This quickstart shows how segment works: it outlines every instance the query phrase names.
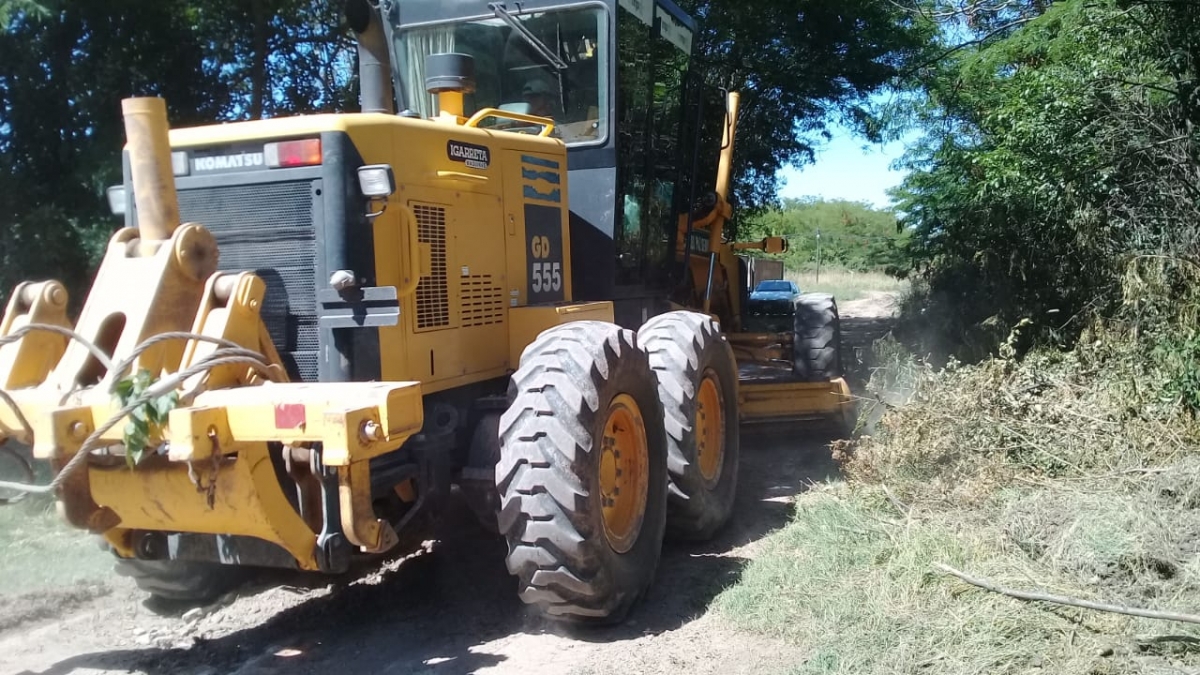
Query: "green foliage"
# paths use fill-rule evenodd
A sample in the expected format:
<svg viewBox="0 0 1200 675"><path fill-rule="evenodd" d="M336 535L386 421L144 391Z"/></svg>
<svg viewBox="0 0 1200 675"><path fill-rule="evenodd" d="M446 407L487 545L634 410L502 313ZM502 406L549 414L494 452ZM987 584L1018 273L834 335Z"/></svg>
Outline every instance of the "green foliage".
<svg viewBox="0 0 1200 675"><path fill-rule="evenodd" d="M925 142L907 157L912 173L896 194L906 223L914 229L908 247L933 302L946 304L947 333L963 335L989 319L1004 327L1030 317L1040 337L1070 342L1095 314L1112 315L1123 301L1121 282L1129 257L1144 254L1194 256L1200 236L1200 103L1196 87L1200 51L1200 6L1186 2L1129 2L1068 0L1054 3L1008 3L967 44L916 76L925 95L911 113L926 131Z"/></svg>
<svg viewBox="0 0 1200 675"><path fill-rule="evenodd" d="M340 3L297 0L124 2L115 0L0 1L0 297L22 279L59 277L72 293L73 306L78 307L106 241L120 224L108 211L104 189L121 181L121 150L125 140L119 100L132 95L163 95L173 127L275 114L348 109L357 101L352 88L353 52L346 27L339 17Z"/></svg>
<svg viewBox="0 0 1200 675"><path fill-rule="evenodd" d="M172 390L166 394L150 398L131 411L124 429L124 443L126 451L126 461L130 469L140 463L149 447L161 439L163 427L167 424L170 411L174 409L178 402L178 391ZM154 382L150 373L143 369L132 376L118 382L115 389L116 397L122 409L143 397Z"/></svg>
<svg viewBox="0 0 1200 675"><path fill-rule="evenodd" d="M43 3L35 2L32 0L0 0L0 29L7 29L14 17L21 15L44 16L49 12Z"/></svg>
<svg viewBox="0 0 1200 675"><path fill-rule="evenodd" d="M1163 367L1168 374L1163 396L1170 400L1177 401L1194 414L1200 413L1200 337L1194 334L1189 336L1165 336L1156 345L1152 355L1156 363Z"/></svg>
<svg viewBox="0 0 1200 675"><path fill-rule="evenodd" d="M710 84L741 92L742 98L735 155L736 203L746 209L775 203L778 184L776 173L784 165L811 162L813 140L829 137L828 124L836 118L867 133L876 130L868 97L885 87L910 64L925 57L936 24L912 11L918 0L883 2L876 0L684 0L679 4L696 18L701 29L695 42L698 70ZM712 167L701 175L715 175L715 157Z"/></svg>
<svg viewBox="0 0 1200 675"><path fill-rule="evenodd" d="M334 112L355 108L355 50L338 2L306 0L165 0L156 3L115 0L0 0L0 291L1 296L20 279L63 277L77 307L105 241L119 224L108 214L103 189L120 181L123 136L119 99L133 95L165 96L173 126L309 112ZM906 65L924 54L933 24L909 12L916 0L896 2L803 0L739 2L692 0L683 3L699 21L696 73L710 84L743 92L736 164L736 200L745 211L774 201L777 168L810 159L809 139L826 135L826 121L837 116L863 129L871 125L867 98L889 83ZM715 153L709 153L714 166L700 167L705 178L715 174Z"/></svg>
<svg viewBox="0 0 1200 675"><path fill-rule="evenodd" d="M1191 545L1200 526L1200 464L1195 453L1200 427L1175 395L1158 358L1146 358L1147 335L1132 335L1124 318L1089 327L1073 350L1035 349L1021 358L991 358L979 364L932 369L889 340L876 343L877 368L864 397L863 436L834 446L848 484L800 496L794 521L770 538L737 586L718 598L718 607L741 624L787 637L823 654L796 672L989 672L1154 673L1171 668L1195 668L1200 653L1178 647L1196 640L1195 627L1146 621L1110 613L1063 611L966 587L936 571L941 562L1013 589L1044 589L1077 598L1164 611L1184 611L1197 592L1200 557ZM1141 270L1142 279L1173 278L1169 264ZM1197 343L1177 345L1196 359Z"/></svg>
<svg viewBox="0 0 1200 675"><path fill-rule="evenodd" d="M788 199L781 206L753 216L744 227L741 239L752 241L768 236L785 236L790 248L783 258L787 267L794 270L810 269L816 266L819 246L822 266L838 267L854 271L884 271L900 269L907 260L903 247L907 234L898 230L896 216L892 211L877 209L865 203L836 200L806 199L802 200Z"/></svg>

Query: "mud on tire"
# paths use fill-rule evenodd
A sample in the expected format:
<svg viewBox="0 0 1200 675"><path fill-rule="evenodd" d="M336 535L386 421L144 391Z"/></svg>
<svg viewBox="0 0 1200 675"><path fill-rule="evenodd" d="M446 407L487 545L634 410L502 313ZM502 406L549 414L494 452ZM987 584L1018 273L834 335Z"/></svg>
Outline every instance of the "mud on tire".
<svg viewBox="0 0 1200 675"><path fill-rule="evenodd" d="M843 372L840 349L841 336L839 315L833 295L821 293L807 293L801 295L795 302L793 343L793 374L802 381L813 382L828 381L842 376Z"/></svg>
<svg viewBox="0 0 1200 675"><path fill-rule="evenodd" d="M638 339L648 352L651 366L657 378L659 395L664 409L667 438L669 486L667 532L671 537L693 540L707 540L727 522L733 508L738 472L740 441L737 390L737 366L732 350L714 321L708 316L694 312L678 311L652 317L639 331Z"/></svg>
<svg viewBox="0 0 1200 675"><path fill-rule="evenodd" d="M658 563L665 524L667 483L665 436L655 378L634 333L609 323L574 322L548 330L526 349L510 386L510 406L500 421L501 457L496 469L497 487L501 497L500 528L508 542L507 569L518 578L521 598L552 618L578 623L612 623L620 621L651 584ZM604 510L614 503L601 489L602 464L609 481L622 474L614 471L614 440L619 431L607 429L612 411L637 407L640 419L629 426L644 429L644 478L625 494L645 494L644 508L625 538L615 545ZM628 466L624 465L627 481L637 478Z"/></svg>

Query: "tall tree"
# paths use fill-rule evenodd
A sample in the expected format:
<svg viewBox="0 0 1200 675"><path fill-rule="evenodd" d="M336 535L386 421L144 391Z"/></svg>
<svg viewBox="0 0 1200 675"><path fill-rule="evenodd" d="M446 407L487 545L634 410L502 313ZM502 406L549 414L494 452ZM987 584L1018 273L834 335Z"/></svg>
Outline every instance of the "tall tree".
<svg viewBox="0 0 1200 675"><path fill-rule="evenodd" d="M915 113L927 130L926 140L909 158L913 172L898 193L909 224L915 229L910 245L936 295L946 301L958 333L991 317L1008 326L1027 316L1045 333L1070 338L1085 313L1112 310L1120 300L1121 279L1130 257L1144 254L1195 257L1200 248L1200 164L1197 160L1196 101L1199 5L1181 0L1066 0L1049 5L1033 2L1012 4L1025 13L992 20L1003 30L985 27L921 76L925 96Z"/></svg>
<svg viewBox="0 0 1200 675"><path fill-rule="evenodd" d="M0 0L0 296L25 277L57 276L77 291L86 284L92 263L116 223L107 213L103 188L121 180L120 152L124 141L119 99L133 95L157 95L167 98L172 125L181 126L288 113L345 109L353 104L352 83L353 49L336 3L323 0L109 0Z"/></svg>
<svg viewBox="0 0 1200 675"><path fill-rule="evenodd" d="M682 4L697 18L701 28L696 47L700 67L711 84L742 92L743 104L737 143L737 199L747 207L773 203L778 189L777 172L784 165L811 162L814 143L829 136L830 125L839 121L870 135L877 131L870 96L889 86L904 69L927 53L936 24L920 13L914 0L840 0L691 0Z"/></svg>

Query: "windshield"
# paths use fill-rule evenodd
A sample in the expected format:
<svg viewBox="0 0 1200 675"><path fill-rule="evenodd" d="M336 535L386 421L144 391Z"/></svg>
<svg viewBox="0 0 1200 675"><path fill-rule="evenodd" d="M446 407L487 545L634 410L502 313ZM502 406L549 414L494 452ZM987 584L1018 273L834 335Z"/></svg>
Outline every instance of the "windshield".
<svg viewBox="0 0 1200 675"><path fill-rule="evenodd" d="M513 14L506 18L517 21L530 35L524 35L500 16L477 21L417 27L398 32L395 39L400 70L399 83L407 107L427 118L438 113L436 98L425 91L425 57L431 53L458 52L473 56L477 89L464 97L464 113L468 116L483 108L497 108L508 111L551 117L556 123L555 135L570 145L604 141L607 133L607 15L602 9L589 7L547 12Z"/></svg>
<svg viewBox="0 0 1200 675"><path fill-rule="evenodd" d="M762 281L756 290L767 292L790 292L792 288L789 282L785 281Z"/></svg>

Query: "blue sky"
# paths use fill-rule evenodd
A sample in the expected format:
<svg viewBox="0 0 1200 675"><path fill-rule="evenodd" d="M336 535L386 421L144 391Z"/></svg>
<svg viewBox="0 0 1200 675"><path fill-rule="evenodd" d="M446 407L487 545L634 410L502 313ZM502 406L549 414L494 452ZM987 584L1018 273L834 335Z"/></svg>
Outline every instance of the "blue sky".
<svg viewBox="0 0 1200 675"><path fill-rule="evenodd" d="M892 170L889 166L904 153L904 142L894 142L882 146L868 143L860 137L856 137L844 127L832 127L833 139L816 147L815 163L799 169L788 167L781 172L784 183L778 194L782 198L799 198L809 196L867 202L881 208L892 205L884 191L902 182L905 173Z"/></svg>

